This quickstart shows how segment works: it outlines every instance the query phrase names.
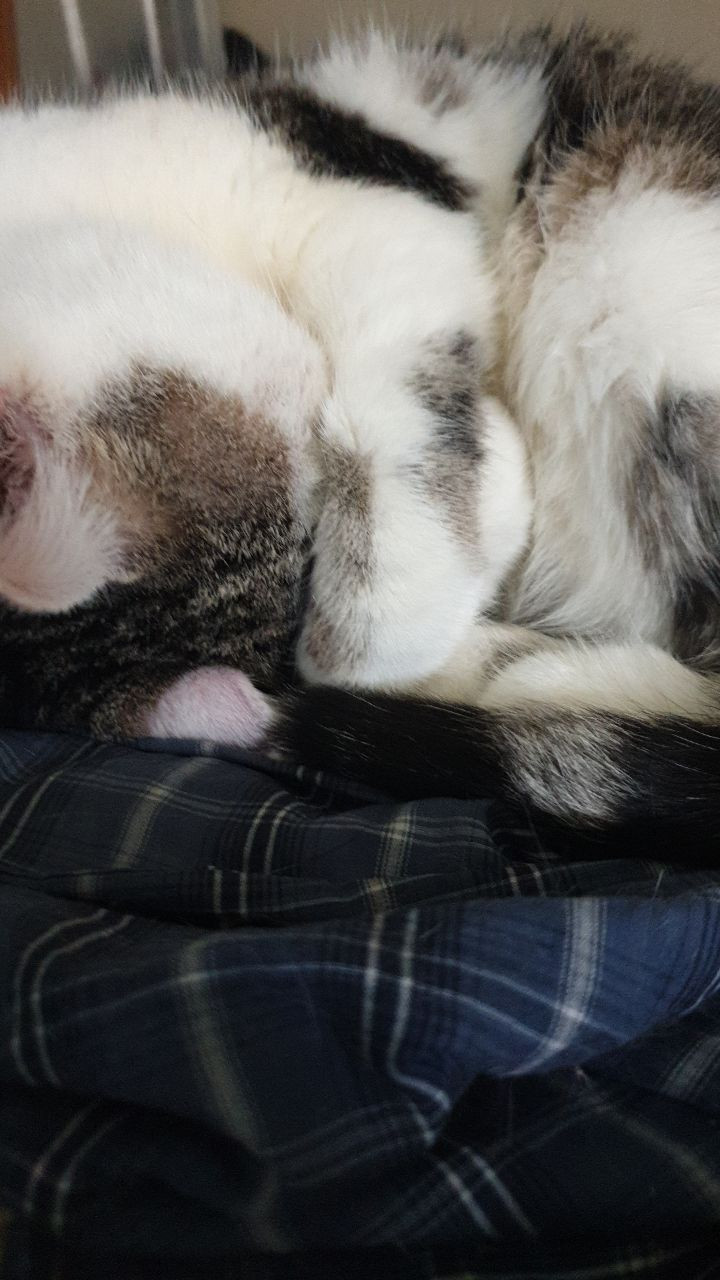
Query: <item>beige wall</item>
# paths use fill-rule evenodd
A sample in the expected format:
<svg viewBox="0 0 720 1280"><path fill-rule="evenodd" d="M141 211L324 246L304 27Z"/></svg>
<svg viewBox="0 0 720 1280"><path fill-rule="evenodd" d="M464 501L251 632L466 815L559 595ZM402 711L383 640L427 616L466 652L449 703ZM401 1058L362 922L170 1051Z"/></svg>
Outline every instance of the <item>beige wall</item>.
<svg viewBox="0 0 720 1280"><path fill-rule="evenodd" d="M596 22L635 29L646 49L685 58L705 73L720 78L720 0L220 0L219 7L225 22L242 30L267 47L302 49L343 23L354 24L373 17L420 30L429 23L460 26L480 36L496 32L503 24L526 25L555 17L561 23L583 16ZM58 0L15 0L22 71L29 86L58 82L71 72ZM111 57L114 27L126 35L129 25L141 33L141 0L82 0L82 8L94 54Z"/></svg>
<svg viewBox="0 0 720 1280"><path fill-rule="evenodd" d="M14 0L21 75L26 89L39 89L72 81L72 67L59 0ZM110 62L120 41L126 46L129 32L139 39L143 30L140 0L84 0L81 7L90 52L95 64Z"/></svg>
<svg viewBox="0 0 720 1280"><path fill-rule="evenodd" d="M430 0L273 0L220 0L224 20L271 48L277 39L281 48L303 48L343 20L358 21L369 15L381 19L385 13L392 22L408 23L419 30L428 20L461 25L480 35L494 32L505 22L527 25L555 17L565 22L572 18L585 17L599 23L635 29L646 49L688 59L704 73L720 77L720 0L532 0Z"/></svg>

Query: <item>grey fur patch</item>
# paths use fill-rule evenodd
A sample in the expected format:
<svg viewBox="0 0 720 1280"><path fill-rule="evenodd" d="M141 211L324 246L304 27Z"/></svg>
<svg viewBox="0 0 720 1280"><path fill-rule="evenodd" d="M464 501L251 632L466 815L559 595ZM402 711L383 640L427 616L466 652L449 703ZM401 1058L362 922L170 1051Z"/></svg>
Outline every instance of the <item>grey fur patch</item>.
<svg viewBox="0 0 720 1280"><path fill-rule="evenodd" d="M307 607L303 636L304 649L318 671L329 673L356 665L366 654L370 638L358 616L354 625L341 625L331 619L328 603L333 615L346 619L353 614L353 600L371 580L374 570L374 553L372 533L372 478L368 459L336 444L326 442L323 447L323 468L325 491L321 518L316 530L314 548L316 571L321 573L321 598L311 598Z"/></svg>
<svg viewBox="0 0 720 1280"><path fill-rule="evenodd" d="M324 477L327 493L324 513L326 520L334 512L336 544L341 550L343 580L362 585L367 581L372 571L372 537L371 512L372 480L369 461L363 456L334 444L325 446L323 455Z"/></svg>
<svg viewBox="0 0 720 1280"><path fill-rule="evenodd" d="M498 721L498 739L502 746L507 769L515 789L545 812L563 819L587 824L611 822L620 811L632 789L632 782L622 763L622 722L595 715L571 715L549 711L503 718Z"/></svg>
<svg viewBox="0 0 720 1280"><path fill-rule="evenodd" d="M478 344L472 334L462 331L451 336L436 338L426 349L422 366L413 378L413 387L424 406L437 420L435 436L442 448L455 454L459 454L469 461L478 461L481 455L478 433L478 405L483 367Z"/></svg>
<svg viewBox="0 0 720 1280"><path fill-rule="evenodd" d="M471 334L461 331L449 337L436 338L427 348L423 365L412 378L412 389L434 420L433 436L422 463L417 466L418 482L424 492L436 505L450 528L469 547L476 547L478 539L478 486L484 454L482 444L482 419L479 406L482 374L482 362L477 342Z"/></svg>
<svg viewBox="0 0 720 1280"><path fill-rule="evenodd" d="M468 64L459 64L459 59L465 57L465 48L451 36L437 42L432 50L421 52L418 56L416 73L419 102L430 109L434 115L439 116L462 107L468 102L471 86L468 77Z"/></svg>
<svg viewBox="0 0 720 1280"><path fill-rule="evenodd" d="M647 568L656 575L659 589L669 594L674 611L673 652L683 659L715 665L720 647L720 402L717 398L667 390L642 432L640 445L627 479L626 504L628 519Z"/></svg>
<svg viewBox="0 0 720 1280"><path fill-rule="evenodd" d="M511 630L516 634L508 634L495 646L485 668L485 674L488 680L493 679L520 660L540 650L547 650L559 647L559 642L553 637L522 627L516 627ZM509 633L511 629L508 626L505 630Z"/></svg>
<svg viewBox="0 0 720 1280"><path fill-rule="evenodd" d="M303 646L305 653L319 674L329 677L362 661L368 650L369 640L359 627L340 626L337 622L330 618L317 603L313 602L308 608L303 636Z"/></svg>

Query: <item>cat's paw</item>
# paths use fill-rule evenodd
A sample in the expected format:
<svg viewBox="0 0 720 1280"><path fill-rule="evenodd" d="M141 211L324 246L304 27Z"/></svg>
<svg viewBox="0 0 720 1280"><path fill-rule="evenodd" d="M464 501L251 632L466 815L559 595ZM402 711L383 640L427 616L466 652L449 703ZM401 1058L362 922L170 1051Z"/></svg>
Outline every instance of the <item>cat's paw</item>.
<svg viewBox="0 0 720 1280"><path fill-rule="evenodd" d="M180 677L164 692L147 716L142 731L150 736L166 738L201 738L244 748L254 748L262 745L274 718L271 700L257 690L247 676L232 667L208 666L199 668Z"/></svg>

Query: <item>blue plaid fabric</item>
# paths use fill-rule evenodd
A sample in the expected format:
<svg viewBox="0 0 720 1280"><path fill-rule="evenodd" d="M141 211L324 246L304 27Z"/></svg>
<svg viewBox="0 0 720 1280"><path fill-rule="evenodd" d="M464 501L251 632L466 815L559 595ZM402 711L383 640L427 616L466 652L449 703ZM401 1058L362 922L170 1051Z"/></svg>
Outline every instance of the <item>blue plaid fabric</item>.
<svg viewBox="0 0 720 1280"><path fill-rule="evenodd" d="M0 738L0 982L4 1023L0 1054L0 1276L5 1280L135 1280L360 1276L367 1280L479 1277L720 1277L720 872L686 872L633 860L629 848L612 861L565 865L541 844L523 814L486 803L439 800L392 806L383 797L254 756L181 743L109 746L69 737L4 733Z"/></svg>

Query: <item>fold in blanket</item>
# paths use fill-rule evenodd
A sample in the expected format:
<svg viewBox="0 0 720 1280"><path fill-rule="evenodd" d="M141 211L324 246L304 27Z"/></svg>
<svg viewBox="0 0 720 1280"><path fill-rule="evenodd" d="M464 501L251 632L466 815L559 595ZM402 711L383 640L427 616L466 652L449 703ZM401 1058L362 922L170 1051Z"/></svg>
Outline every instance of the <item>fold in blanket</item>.
<svg viewBox="0 0 720 1280"><path fill-rule="evenodd" d="M0 987L6 1019L0 1046L0 1200L9 1215L2 1277L36 1275L106 1276L109 1256L120 1278L212 1274L250 1277L301 1276L597 1275L700 1276L720 1248L708 1240L720 1226L720 872L689 872L632 860L632 849L618 849L617 860L563 865L538 839L522 813L478 801L427 800L398 807L376 794L239 752L205 751L196 744L100 745L80 738L5 734L0 739Z"/></svg>

